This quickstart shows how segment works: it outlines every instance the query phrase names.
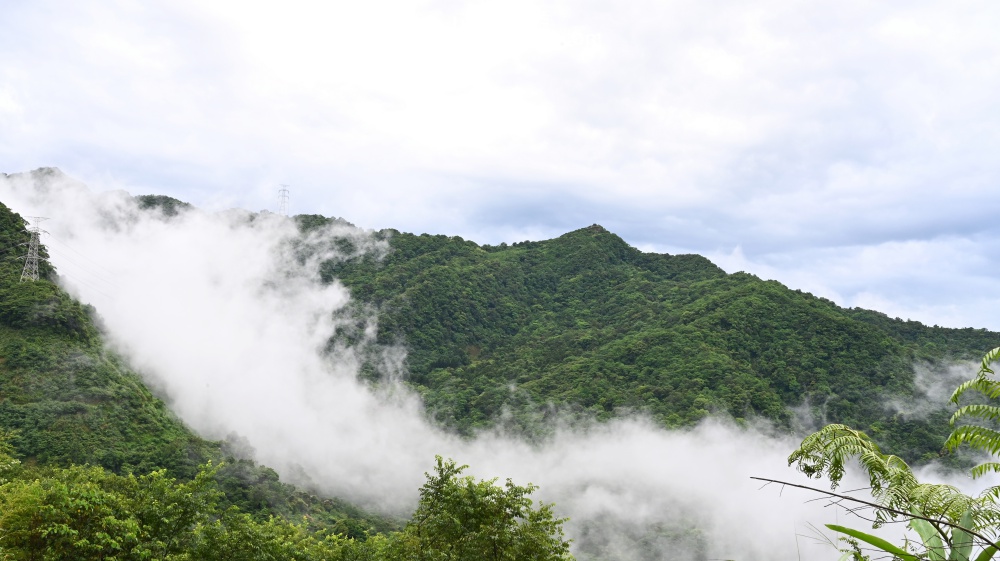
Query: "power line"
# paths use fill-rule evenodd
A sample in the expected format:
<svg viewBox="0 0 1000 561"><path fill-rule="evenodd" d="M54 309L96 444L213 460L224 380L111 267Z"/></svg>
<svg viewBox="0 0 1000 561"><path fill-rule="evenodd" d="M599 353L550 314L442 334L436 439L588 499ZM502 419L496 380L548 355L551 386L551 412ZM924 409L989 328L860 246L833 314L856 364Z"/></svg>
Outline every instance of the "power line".
<svg viewBox="0 0 1000 561"><path fill-rule="evenodd" d="M72 264L81 270L111 285L116 284L109 279L115 278L115 273L89 257L60 240L50 234L47 247L50 252L60 256L59 261L65 261ZM71 256L66 250L72 251L76 256Z"/></svg>
<svg viewBox="0 0 1000 561"><path fill-rule="evenodd" d="M58 244L75 253L101 269L114 277L115 273L100 263L89 257L76 249L67 242L61 239L56 237L49 233L49 239L58 242Z"/></svg>
<svg viewBox="0 0 1000 561"><path fill-rule="evenodd" d="M40 234L44 232L40 227L40 223L49 218L43 217L27 217L33 224L29 229L31 237L28 246L28 253L25 258L25 265L20 280L22 283L26 280L37 281L39 278L38 266L39 256L39 242Z"/></svg>
<svg viewBox="0 0 1000 561"><path fill-rule="evenodd" d="M113 296L105 292L96 286L92 283L78 277L62 272L64 273L60 273L60 277L65 277L71 279L76 283L83 285L98 293L106 298L110 301L114 300Z"/></svg>
<svg viewBox="0 0 1000 561"><path fill-rule="evenodd" d="M49 252L59 256L58 262L72 265L74 271L79 271L114 288L120 288L113 282L106 276L96 270L73 258L68 254L62 250L62 246L56 246L52 244L48 244ZM59 272L62 276L66 273L65 268Z"/></svg>
<svg viewBox="0 0 1000 561"><path fill-rule="evenodd" d="M26 217L33 225L28 228L31 237L28 243L28 253L24 258L26 262L20 281L30 280L35 281L39 280L38 261L46 261L39 255L40 249L40 234L44 233L52 236L48 232L40 229L40 223L49 218L43 217ZM48 250L58 252L62 258L76 266L82 271L91 275L97 280L118 289L118 286L94 270L90 269L78 261L69 257L66 253L56 250L55 246L49 244ZM78 283L87 286L92 290L113 301L113 297L93 283L77 276L69 274L63 270L60 275L74 280ZM112 272L60 240L60 245L70 250L99 267L109 272Z"/></svg>

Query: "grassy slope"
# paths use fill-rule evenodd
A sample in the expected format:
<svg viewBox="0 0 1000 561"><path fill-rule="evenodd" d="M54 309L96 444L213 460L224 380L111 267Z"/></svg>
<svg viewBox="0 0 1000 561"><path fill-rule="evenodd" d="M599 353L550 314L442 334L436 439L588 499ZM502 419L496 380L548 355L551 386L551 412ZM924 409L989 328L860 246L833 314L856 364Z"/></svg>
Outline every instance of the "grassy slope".
<svg viewBox="0 0 1000 561"><path fill-rule="evenodd" d="M536 429L549 403L603 419L627 410L644 411L668 426L686 426L712 412L724 412L738 419L760 416L790 423L790 407L809 402L815 421L841 421L869 431L910 459L936 453L948 431L944 410L922 420L908 419L887 410L880 399L890 395L914 398L913 364L951 359L975 359L1000 342L1000 335L983 330L935 328L888 318L876 312L844 309L827 300L743 273L728 275L702 256L643 254L596 224L547 241L490 247L457 238L386 231L394 251L381 263L369 260L327 265L324 275L342 280L360 300L380 307L380 340L386 344L404 342L409 350L410 382L419 390L438 421L465 433L494 424L502 416L528 432ZM299 217L306 228L322 223L321 217Z"/></svg>

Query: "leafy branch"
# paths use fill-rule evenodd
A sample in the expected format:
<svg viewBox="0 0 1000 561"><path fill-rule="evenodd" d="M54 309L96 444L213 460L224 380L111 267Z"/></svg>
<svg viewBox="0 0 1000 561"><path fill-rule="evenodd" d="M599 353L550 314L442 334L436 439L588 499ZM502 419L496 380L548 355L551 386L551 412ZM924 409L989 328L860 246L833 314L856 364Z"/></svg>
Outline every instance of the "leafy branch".
<svg viewBox="0 0 1000 561"><path fill-rule="evenodd" d="M803 485L757 477L753 479L801 488L875 508L874 529L888 521L902 518L909 521L909 527L919 533L930 561L970 561L975 538L986 546L975 561L989 561L1000 549L995 537L1000 529L1000 486L988 487L975 498L950 485L920 483L906 462L897 456L884 453L867 434L841 424L831 424L806 437L787 460L809 478L829 477L831 492ZM951 418L951 425L968 418L984 424L962 425L954 428L946 443L948 449L953 450L965 444L994 455L1000 454L1000 432L995 428L1000 421L1000 407L990 404L971 404L960 407ZM987 353L975 378L959 385L950 399L956 405L967 391L977 391L992 400L1000 399L1000 382L992 377L991 363L1000 360L1000 346ZM868 501L834 492L844 476L847 462L856 461L868 476L873 501ZM868 543L899 558L916 561L918 557L876 536L837 525L826 525L831 529ZM973 477L1000 470L1000 462L993 461L977 465L972 471Z"/></svg>
<svg viewBox="0 0 1000 561"><path fill-rule="evenodd" d="M922 520L937 525L947 526L967 533L995 550L1000 550L1000 544L974 530L941 518L933 518L910 512L903 511L854 497L814 487L773 479L751 476L750 479L803 489L823 494L840 499L868 506L878 510L882 510L896 515L918 520Z"/></svg>

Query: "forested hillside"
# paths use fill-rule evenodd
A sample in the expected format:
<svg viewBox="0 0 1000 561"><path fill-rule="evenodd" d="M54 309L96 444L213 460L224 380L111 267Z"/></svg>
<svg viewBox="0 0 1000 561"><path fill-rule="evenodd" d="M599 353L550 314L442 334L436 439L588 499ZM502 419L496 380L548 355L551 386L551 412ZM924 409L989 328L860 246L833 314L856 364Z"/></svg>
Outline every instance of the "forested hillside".
<svg viewBox="0 0 1000 561"><path fill-rule="evenodd" d="M327 280L340 279L356 298L379 309L379 343L407 346L410 383L421 393L435 420L466 434L502 421L529 433L544 429L544 420L556 410L604 419L625 412L643 412L669 427L687 426L714 412L742 419L765 417L786 425L792 421L791 407L803 406L811 422L843 422L866 430L910 459L937 455L948 430L944 408L924 419L901 416L885 404L891 399L919 399L913 375L915 364L937 369L953 359L975 359L1000 342L1000 334L979 329L944 329L891 318L874 311L841 308L830 301L743 273L727 274L702 256L642 253L596 224L547 241L481 246L461 238L382 231L393 249L384 260L366 259L327 264L323 272ZM320 216L299 216L300 225L305 231L327 221Z"/></svg>
<svg viewBox="0 0 1000 561"><path fill-rule="evenodd" d="M338 499L321 499L280 482L277 473L235 453L231 444L206 441L195 435L145 386L140 376L128 367L121 357L106 349L102 335L95 326L96 310L75 300L53 282L57 273L45 262L40 263L40 281L19 283L28 236L23 219L0 203L0 430L10 431L11 452L28 466L49 467L89 464L116 474L146 474L159 469L182 481L193 479L204 462L225 463L215 471L214 480L222 493L217 501L221 509L233 506L264 520L272 514L295 518L307 514L315 525L362 538L368 531L393 529L397 523L364 512Z"/></svg>
<svg viewBox="0 0 1000 561"><path fill-rule="evenodd" d="M12 444L27 461L59 464L94 463L112 470L167 468L180 476L193 476L199 459L205 457L205 444L184 428L118 358L105 350L92 321L94 310L75 301L53 282L55 273L46 261L40 264L40 281L19 283L25 244L29 237L19 216L2 207L0 213L0 344L2 397L0 401L0 423L6 428L19 430Z"/></svg>

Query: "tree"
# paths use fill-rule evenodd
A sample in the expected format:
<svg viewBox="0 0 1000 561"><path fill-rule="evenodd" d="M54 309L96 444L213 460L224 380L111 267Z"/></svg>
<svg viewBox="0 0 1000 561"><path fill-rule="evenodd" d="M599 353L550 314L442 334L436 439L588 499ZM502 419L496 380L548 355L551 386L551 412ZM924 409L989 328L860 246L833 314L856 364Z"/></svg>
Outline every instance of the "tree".
<svg viewBox="0 0 1000 561"><path fill-rule="evenodd" d="M0 485L0 549L8 559L99 559L134 560L182 558L192 545L192 530L213 511L219 494L213 490L214 469L208 465L190 482L178 483L162 470L143 476L119 476L95 466L73 466L69 468L42 468L25 477L16 478ZM0 465L4 461L0 449Z"/></svg>
<svg viewBox="0 0 1000 561"><path fill-rule="evenodd" d="M215 520L201 525L195 531L197 542L190 559L202 561L302 561L343 559L342 550L354 546L353 540L334 535L311 534L304 524L293 523L281 518L271 517L263 521L256 520L249 514L240 512L238 508L232 507Z"/></svg>
<svg viewBox="0 0 1000 561"><path fill-rule="evenodd" d="M529 496L537 487L531 484L520 486L507 479L503 486L497 485L495 479L480 481L460 474L469 466L457 466L453 460L444 460L438 455L434 474L426 474L427 482L420 488L420 503L411 520L396 542L395 558L418 561L547 561L570 560L569 542L563 539L562 524L566 519L555 519L551 504L540 503L535 509Z"/></svg>
<svg viewBox="0 0 1000 561"><path fill-rule="evenodd" d="M108 474L100 468L72 467L45 477L15 480L4 485L0 503L2 510L0 525L4 530L0 543L7 555L14 559L140 559L136 555L141 548L139 523L129 511L124 497L106 488Z"/></svg>
<svg viewBox="0 0 1000 561"><path fill-rule="evenodd" d="M873 507L875 511L874 528L890 521L907 520L909 527L919 534L923 549L900 548L871 534L837 525L827 525L830 529L847 535L907 561L926 559L934 561L969 561L975 548L981 548L975 561L989 561L1000 549L1000 486L989 487L977 496L966 495L951 485L920 483L908 465L899 457L883 453L875 442L864 433L840 424L831 424L804 439L799 448L790 455L789 464L795 464L798 470L810 477L829 477L832 491L837 488L845 473L847 463L856 459L868 477L874 503L830 492L820 492ZM945 445L951 451L964 444L993 455L1000 454L1000 431L984 425L961 425L955 428ZM960 385L950 398L956 405L967 391L978 391L991 400L1000 398L1000 382L990 377L994 373L989 365L1000 358L1000 346L986 354L975 378ZM953 426L962 421L974 420L987 423L1000 423L1000 406L984 404L970 404L959 408L950 420ZM991 460L972 469L973 477L1000 470L1000 463ZM859 558L861 554L853 540L853 549L845 551Z"/></svg>

